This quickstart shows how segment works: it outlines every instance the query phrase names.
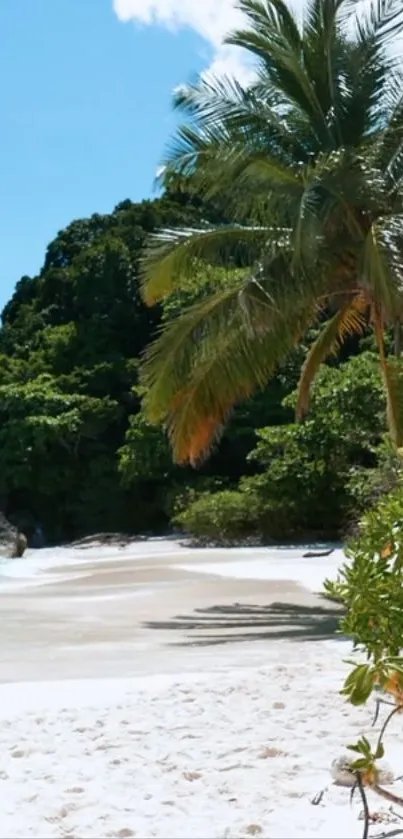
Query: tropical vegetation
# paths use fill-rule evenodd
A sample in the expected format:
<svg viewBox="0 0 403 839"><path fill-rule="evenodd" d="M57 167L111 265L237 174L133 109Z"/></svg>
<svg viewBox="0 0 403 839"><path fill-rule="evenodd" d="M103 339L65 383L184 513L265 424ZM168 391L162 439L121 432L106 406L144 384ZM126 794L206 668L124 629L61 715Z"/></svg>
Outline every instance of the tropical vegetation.
<svg viewBox="0 0 403 839"><path fill-rule="evenodd" d="M206 456L221 433L235 405L266 385L269 378L313 324L322 326L303 363L296 400L297 418L307 414L311 385L322 362L339 351L341 345L364 333L368 324L373 329L388 402L389 429L397 448L403 443L400 366L385 355L385 329L394 328L396 353L400 355L400 321L402 309L403 131L402 61L393 52L394 39L403 31L403 11L399 0L376 0L364 6L351 0L308 0L301 23L284 0L241 0L239 5L245 16L245 28L229 35L226 42L249 52L256 66L255 80L248 88L230 78L203 77L177 92L175 104L185 118L165 158L166 179L184 178L190 191L211 201L224 194L228 223L165 229L151 237L143 261L143 296L150 305L186 288L200 266L226 266L228 279L170 320L148 350L142 371L146 417L166 427L176 462L196 464Z"/></svg>
<svg viewBox="0 0 403 839"><path fill-rule="evenodd" d="M327 595L341 604L345 609L339 630L353 641L356 654L341 692L345 699L354 705L364 705L370 701L375 711L373 725L382 717L376 733L369 739L362 736L348 746L351 756L350 769L356 780L355 788L359 790L363 804L363 839L369 835L370 814L366 792L368 786L391 805L403 807L403 796L381 786L382 773L380 761L385 755L385 741L394 720L403 711L403 658L402 653L403 607L403 488L400 480L397 486L380 500L362 519L358 532L346 550L347 561L343 564L336 581L326 581L325 588Z"/></svg>
<svg viewBox="0 0 403 839"><path fill-rule="evenodd" d="M98 531L161 532L180 527L205 540L288 539L321 529L320 536L343 533L384 481L389 485L382 385L370 336L324 367L313 389L311 414L302 425L294 422L295 392L301 365L316 335L309 332L261 392L237 408L211 458L197 469L175 465L164 430L150 423L142 407L143 387L138 376L141 356L158 330L193 299L196 304L206 289L204 270L199 270L187 288L150 310L142 301L139 262L145 237L163 223L192 224L206 216L207 206L196 207L186 195L166 192L161 199L137 205L123 201L112 214L74 221L50 243L39 276L22 278L3 312L0 334L0 493L3 509L31 537L39 522L48 541L63 541ZM201 507L207 511L202 528L197 510Z"/></svg>
<svg viewBox="0 0 403 839"><path fill-rule="evenodd" d="M136 204L125 200L110 214L75 220L50 243L38 276L21 278L3 313L0 334L0 492L3 510L31 536L39 521L49 541L69 539L95 531L160 532L178 526L198 538L225 542L237 539L285 539L344 534L370 504L400 480L400 466L387 433L384 386L388 392L389 426L395 446L400 444L400 245L403 109L399 64L390 48L401 27L400 3L380 0L358 18L353 0L311 0L300 24L282 0L242 0L246 28L228 38L255 61L255 81L247 89L234 80L206 77L176 93L176 104L186 119L167 154L160 198Z"/></svg>
<svg viewBox="0 0 403 839"><path fill-rule="evenodd" d="M162 322L187 301L200 295L198 276L187 292L150 311L144 304L140 295L139 262L147 234L163 225L194 225L206 217L216 221L221 209L201 202L179 189L165 190L161 198L136 204L124 200L112 213L74 221L49 244L42 269L36 277L22 276L9 303L4 308L0 333L0 495L3 510L30 536L39 522L48 542L67 540L98 531L163 532L170 528L174 508L207 487L235 486L245 471L252 472L245 459L255 443L254 429L289 416L281 404L284 395L295 386L295 363L291 360L264 393L240 410L215 456L199 472L174 466L163 430L150 425L141 409L142 387L139 381L140 356Z"/></svg>

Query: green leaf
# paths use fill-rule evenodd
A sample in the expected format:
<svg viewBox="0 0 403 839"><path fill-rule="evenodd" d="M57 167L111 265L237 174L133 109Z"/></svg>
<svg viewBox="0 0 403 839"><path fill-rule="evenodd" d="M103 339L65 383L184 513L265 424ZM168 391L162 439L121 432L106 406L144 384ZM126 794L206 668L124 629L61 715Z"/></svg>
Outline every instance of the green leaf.
<svg viewBox="0 0 403 839"><path fill-rule="evenodd" d="M380 743L375 753L374 758L376 760L381 759L384 757L385 751L384 745L381 743Z"/></svg>
<svg viewBox="0 0 403 839"><path fill-rule="evenodd" d="M357 771L366 770L368 767L368 761L366 758L362 758L355 761L351 763L350 767L351 771Z"/></svg>
<svg viewBox="0 0 403 839"><path fill-rule="evenodd" d="M357 744L351 744L347 746L347 750L348 749L356 753L357 753L361 754L362 752L361 746L358 742Z"/></svg>
<svg viewBox="0 0 403 839"><path fill-rule="evenodd" d="M371 754L371 745L368 740L364 735L361 740L363 751L366 755L370 756Z"/></svg>

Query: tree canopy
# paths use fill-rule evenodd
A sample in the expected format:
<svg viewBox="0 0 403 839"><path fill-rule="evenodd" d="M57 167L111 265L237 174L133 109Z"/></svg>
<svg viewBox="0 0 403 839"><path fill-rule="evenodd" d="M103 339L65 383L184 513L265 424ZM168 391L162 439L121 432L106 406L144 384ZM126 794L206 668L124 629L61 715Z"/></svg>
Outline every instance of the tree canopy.
<svg viewBox="0 0 403 839"><path fill-rule="evenodd" d="M58 541L101 530L158 531L168 529L176 495L189 485L193 493L199 482L205 487L210 480L234 482L249 468L245 460L254 443L254 427L286 414L280 403L285 391L280 379L274 381L266 396L257 400L246 412L242 411L210 464L197 474L174 466L164 431L149 424L141 408L143 392L138 373L141 355L162 324L190 302L200 300L206 285L225 284L228 273L199 269L186 288L163 305L150 310L141 299L139 265L146 236L163 225L199 224L206 217L216 222L219 210L212 204L204 203L176 187L174 192L166 190L161 198L137 204L125 200L111 214L74 221L49 244L39 276L21 278L2 314L0 337L0 496L4 509L30 536L39 521L49 540Z"/></svg>

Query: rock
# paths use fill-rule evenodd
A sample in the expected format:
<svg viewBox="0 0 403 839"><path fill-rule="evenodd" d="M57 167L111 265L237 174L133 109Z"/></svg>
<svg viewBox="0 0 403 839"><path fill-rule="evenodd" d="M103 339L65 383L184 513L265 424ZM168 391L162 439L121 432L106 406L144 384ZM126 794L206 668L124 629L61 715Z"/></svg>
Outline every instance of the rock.
<svg viewBox="0 0 403 839"><path fill-rule="evenodd" d="M246 827L245 832L250 836L256 836L261 835L263 831L261 826L258 824L254 824L252 823Z"/></svg>
<svg viewBox="0 0 403 839"><path fill-rule="evenodd" d="M355 774L348 768L355 758L353 754L346 753L332 762L331 772L334 783L338 786L350 787L354 786L356 779ZM391 769L387 763L383 761L377 764L379 769L379 776L378 781L381 786L394 784L394 775Z"/></svg>
<svg viewBox="0 0 403 839"><path fill-rule="evenodd" d="M15 558L19 558L22 557L27 547L27 540L24 534L18 532L16 542L16 551Z"/></svg>
<svg viewBox="0 0 403 839"><path fill-rule="evenodd" d="M201 772L195 771L187 771L189 772L184 772L182 773L184 778L189 781L199 780L202 776Z"/></svg>
<svg viewBox="0 0 403 839"><path fill-rule="evenodd" d="M4 514L0 512L0 556L8 558L17 558L22 557L27 546L27 541L25 535L19 532L17 528L10 523Z"/></svg>

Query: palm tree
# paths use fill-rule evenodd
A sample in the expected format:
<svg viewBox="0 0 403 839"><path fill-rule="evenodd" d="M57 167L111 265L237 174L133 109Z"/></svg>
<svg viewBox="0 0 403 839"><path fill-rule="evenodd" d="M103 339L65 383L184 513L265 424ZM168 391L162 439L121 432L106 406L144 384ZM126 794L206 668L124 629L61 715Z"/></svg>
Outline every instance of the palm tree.
<svg viewBox="0 0 403 839"><path fill-rule="evenodd" d="M159 231L149 243L143 262L143 295L150 306L185 286L202 264L229 266L228 281L166 325L144 358L145 409L150 420L166 426L176 461L196 463L207 455L235 405L266 384L278 364L315 321L324 324L305 361L299 384L297 414L301 419L308 411L310 386L322 362L337 350L347 337L373 326L388 399L390 433L399 448L403 442L403 409L399 395L399 366L385 355L384 329L400 324L403 308L402 226L403 222L403 63L395 42L403 30L402 0L373 0L364 10L359 0L309 0L301 24L282 0L240 0L246 28L231 34L227 42L247 50L257 66L255 80L248 88L233 79L204 77L178 92L175 103L185 116L165 161L166 179L181 178L200 195L223 202L232 223L216 227L206 224L197 229Z"/></svg>

